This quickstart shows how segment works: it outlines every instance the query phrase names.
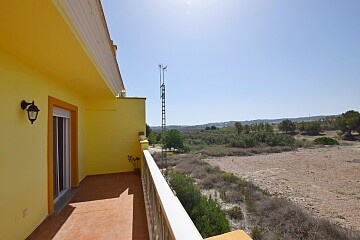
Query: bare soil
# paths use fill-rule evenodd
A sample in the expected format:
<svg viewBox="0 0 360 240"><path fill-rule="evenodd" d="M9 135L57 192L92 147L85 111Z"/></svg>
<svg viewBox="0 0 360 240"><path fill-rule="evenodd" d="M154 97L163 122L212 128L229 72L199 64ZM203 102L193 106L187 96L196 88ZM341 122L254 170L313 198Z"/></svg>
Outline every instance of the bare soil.
<svg viewBox="0 0 360 240"><path fill-rule="evenodd" d="M241 157L230 157L210 158L205 160L214 166L218 166L223 170L227 172L231 172L238 176L251 181L256 185L272 194L279 195L287 198L296 203L312 215L330 220L330 221L351 229L360 230L360 143L350 144L332 147L319 147L304 149L300 149L290 152L276 153L272 154Z"/></svg>

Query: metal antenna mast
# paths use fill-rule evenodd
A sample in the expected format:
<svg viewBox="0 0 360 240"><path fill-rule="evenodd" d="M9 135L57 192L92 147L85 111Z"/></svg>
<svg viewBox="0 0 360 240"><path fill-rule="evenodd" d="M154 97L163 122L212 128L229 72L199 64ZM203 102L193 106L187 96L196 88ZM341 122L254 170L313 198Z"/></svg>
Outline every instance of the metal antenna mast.
<svg viewBox="0 0 360 240"><path fill-rule="evenodd" d="M163 141L162 150L162 164L161 162L162 168L167 167L166 150L166 119L165 100L166 100L165 95L165 84L164 73L167 68L167 65L159 64L160 78L160 97L162 101L162 137Z"/></svg>

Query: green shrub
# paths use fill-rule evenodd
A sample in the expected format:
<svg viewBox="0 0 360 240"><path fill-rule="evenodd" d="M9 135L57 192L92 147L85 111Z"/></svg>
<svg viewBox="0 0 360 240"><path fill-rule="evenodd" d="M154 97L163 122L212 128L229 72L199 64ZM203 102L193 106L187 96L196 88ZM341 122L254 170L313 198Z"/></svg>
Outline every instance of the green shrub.
<svg viewBox="0 0 360 240"><path fill-rule="evenodd" d="M316 145L339 145L339 142L335 139L327 137L319 137L321 138L317 138L312 142Z"/></svg>
<svg viewBox="0 0 360 240"><path fill-rule="evenodd" d="M196 203L200 201L201 195L200 191L194 184L194 180L191 178L183 174L178 173L174 173L171 177L170 184L175 191L180 201L187 212L190 212L194 207Z"/></svg>
<svg viewBox="0 0 360 240"><path fill-rule="evenodd" d="M300 147L304 148L308 148L313 146L314 145L313 141L309 141L304 138L300 140L298 140L300 139L296 140L295 145L296 148L300 148Z"/></svg>
<svg viewBox="0 0 360 240"><path fill-rule="evenodd" d="M262 240L263 238L263 234L262 230L260 226L256 226L252 229L251 236L253 239L254 240Z"/></svg>
<svg viewBox="0 0 360 240"><path fill-rule="evenodd" d="M171 177L170 183L173 188L176 192L178 198L182 204L197 228L202 236L203 238L221 234L230 231L230 226L225 214L221 209L217 202L211 198L208 199L204 196L202 196L200 190L196 186L193 179L183 174L179 173L174 173Z"/></svg>
<svg viewBox="0 0 360 240"><path fill-rule="evenodd" d="M232 173L224 172L222 175L223 178L226 183L234 183L239 179Z"/></svg>
<svg viewBox="0 0 360 240"><path fill-rule="evenodd" d="M230 231L230 226L225 214L221 209L217 202L211 198L207 199L205 196L202 196L200 202L196 204L193 210L190 215L196 226L199 231L204 238L213 236L228 232Z"/></svg>
<svg viewBox="0 0 360 240"><path fill-rule="evenodd" d="M281 134L270 132L252 132L252 133L240 135L234 138L230 141L230 146L232 147L243 148L251 148L263 145L272 147L279 146L294 146L295 142L295 138L293 136Z"/></svg>

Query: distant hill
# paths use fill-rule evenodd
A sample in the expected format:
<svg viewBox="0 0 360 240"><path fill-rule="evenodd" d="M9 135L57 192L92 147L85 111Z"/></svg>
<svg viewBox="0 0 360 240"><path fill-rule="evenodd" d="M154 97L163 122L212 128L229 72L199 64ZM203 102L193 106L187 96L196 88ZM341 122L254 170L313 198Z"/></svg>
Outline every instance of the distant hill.
<svg viewBox="0 0 360 240"><path fill-rule="evenodd" d="M264 122L262 123L277 124L286 119L288 119L294 122L298 122L305 121L305 122L312 121L317 121L328 116L329 115L321 115L319 116L304 117L292 118L268 119L258 119L254 120L240 121L243 125L249 125ZM209 123L198 125L169 125L168 124L167 129L175 129L188 131L192 130L203 129L206 127L216 126L217 127L225 127L234 126L235 122L240 122L238 121L228 121L226 122L219 122ZM161 131L161 126L155 126L150 128L154 131ZM337 116L335 115L330 115L333 116Z"/></svg>

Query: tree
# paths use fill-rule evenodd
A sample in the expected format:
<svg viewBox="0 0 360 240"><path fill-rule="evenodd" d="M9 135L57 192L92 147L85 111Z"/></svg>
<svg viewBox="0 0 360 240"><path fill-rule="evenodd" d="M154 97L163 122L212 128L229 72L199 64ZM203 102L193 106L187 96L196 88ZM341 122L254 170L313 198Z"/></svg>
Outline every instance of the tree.
<svg viewBox="0 0 360 240"><path fill-rule="evenodd" d="M265 131L268 132L273 132L273 126L268 123L265 123Z"/></svg>
<svg viewBox="0 0 360 240"><path fill-rule="evenodd" d="M334 116L328 116L326 117L321 119L320 122L322 130L336 130L336 117Z"/></svg>
<svg viewBox="0 0 360 240"><path fill-rule="evenodd" d="M265 130L265 126L263 122L260 122L258 125L258 131L264 131Z"/></svg>
<svg viewBox="0 0 360 240"><path fill-rule="evenodd" d="M171 149L171 148L176 149L180 151L184 151L185 150L184 143L183 144L184 140L182 135L179 130L173 129L172 129L166 132L166 146L164 147Z"/></svg>
<svg viewBox="0 0 360 240"><path fill-rule="evenodd" d="M278 128L279 130L284 132L287 133L292 133L294 132L296 128L295 123L288 119L286 119L279 123Z"/></svg>
<svg viewBox="0 0 360 240"><path fill-rule="evenodd" d="M257 124L258 125L256 122L255 124L251 124L250 127L251 131L253 132L257 132L258 128Z"/></svg>
<svg viewBox="0 0 360 240"><path fill-rule="evenodd" d="M320 122L316 121L307 122L301 121L303 122L299 122L296 124L296 128L299 132L304 133L308 135L314 136L319 134L321 130L321 126Z"/></svg>
<svg viewBox="0 0 360 240"><path fill-rule="evenodd" d="M346 112L341 114L340 116L336 118L336 125L339 130L344 134L345 134L345 138L352 139L353 139L352 132L353 131L358 131L356 132L360 133L360 113L356 111L352 110L350 110Z"/></svg>
<svg viewBox="0 0 360 240"><path fill-rule="evenodd" d="M210 130L211 129L212 130L216 130L218 128L215 126L211 126Z"/></svg>
<svg viewBox="0 0 360 240"><path fill-rule="evenodd" d="M156 139L156 134L153 132L151 132L148 137L148 139L149 143L153 145L157 142Z"/></svg>
<svg viewBox="0 0 360 240"><path fill-rule="evenodd" d="M147 123L146 126L146 137L150 137L149 136L152 131L151 128Z"/></svg>
<svg viewBox="0 0 360 240"><path fill-rule="evenodd" d="M313 122L306 122L304 125L304 130L307 135L316 136L314 135L319 135L320 131L321 131L321 127L319 122L315 121L311 121Z"/></svg>
<svg viewBox="0 0 360 240"><path fill-rule="evenodd" d="M305 132L305 122L303 121L299 122L296 124L296 129L300 132L302 133Z"/></svg>
<svg viewBox="0 0 360 240"><path fill-rule="evenodd" d="M250 132L250 126L248 125L244 125L243 130L243 131L245 134L249 134Z"/></svg>
<svg viewBox="0 0 360 240"><path fill-rule="evenodd" d="M235 126L237 133L238 134L240 135L243 130L243 126L242 126L241 122L237 122L236 121Z"/></svg>
<svg viewBox="0 0 360 240"><path fill-rule="evenodd" d="M155 134L156 138L156 143L158 143L162 142L162 133L160 132L151 132Z"/></svg>

